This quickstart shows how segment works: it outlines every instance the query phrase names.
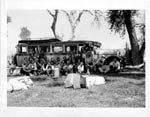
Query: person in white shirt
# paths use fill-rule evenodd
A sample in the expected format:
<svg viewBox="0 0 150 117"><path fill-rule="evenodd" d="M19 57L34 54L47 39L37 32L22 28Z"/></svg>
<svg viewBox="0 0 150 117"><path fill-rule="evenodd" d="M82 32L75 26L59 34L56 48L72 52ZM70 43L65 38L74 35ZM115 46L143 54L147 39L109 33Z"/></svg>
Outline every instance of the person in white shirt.
<svg viewBox="0 0 150 117"><path fill-rule="evenodd" d="M78 66L78 73L83 73L84 71L84 66L82 61Z"/></svg>

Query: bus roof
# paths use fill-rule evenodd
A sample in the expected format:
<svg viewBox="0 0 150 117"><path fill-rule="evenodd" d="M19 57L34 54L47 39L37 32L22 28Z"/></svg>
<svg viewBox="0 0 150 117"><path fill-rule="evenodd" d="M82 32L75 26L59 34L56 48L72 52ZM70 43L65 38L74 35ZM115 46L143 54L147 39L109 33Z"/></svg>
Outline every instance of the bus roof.
<svg viewBox="0 0 150 117"><path fill-rule="evenodd" d="M48 43L55 42L60 42L60 40L55 38L50 38L52 39L48 39L36 40L20 40L19 43L31 44L40 43L46 43L50 42Z"/></svg>
<svg viewBox="0 0 150 117"><path fill-rule="evenodd" d="M18 44L18 45L25 44L25 45L28 44L26 45L39 44L47 44L51 43L56 44L65 44L69 45L76 44L92 44L96 46L101 46L101 43L100 42L85 40L76 40L62 41L58 39L54 38L50 39L38 40L20 40Z"/></svg>
<svg viewBox="0 0 150 117"><path fill-rule="evenodd" d="M101 43L99 42L94 41L82 40L71 40L69 41L65 41L57 42L53 42L51 43L57 44L61 43L70 45L71 44L90 44L90 43L97 46L101 46Z"/></svg>

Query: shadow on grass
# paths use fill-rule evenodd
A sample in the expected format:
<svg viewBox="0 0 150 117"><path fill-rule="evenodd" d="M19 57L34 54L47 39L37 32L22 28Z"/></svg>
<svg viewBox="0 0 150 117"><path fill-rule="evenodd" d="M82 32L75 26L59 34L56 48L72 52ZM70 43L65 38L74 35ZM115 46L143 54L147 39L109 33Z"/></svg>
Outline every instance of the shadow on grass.
<svg viewBox="0 0 150 117"><path fill-rule="evenodd" d="M104 77L110 77L108 76L112 77L110 76L115 77L119 77L117 78L121 77L133 79L140 80L144 78L145 78L145 74L123 74L113 73L109 73L107 74L103 74Z"/></svg>
<svg viewBox="0 0 150 117"><path fill-rule="evenodd" d="M143 81L137 82L128 82L131 84L139 86L145 86L145 81L141 80Z"/></svg>
<svg viewBox="0 0 150 117"><path fill-rule="evenodd" d="M49 87L53 87L64 86L64 82L62 81L57 81L49 80L45 83L39 85L42 86Z"/></svg>

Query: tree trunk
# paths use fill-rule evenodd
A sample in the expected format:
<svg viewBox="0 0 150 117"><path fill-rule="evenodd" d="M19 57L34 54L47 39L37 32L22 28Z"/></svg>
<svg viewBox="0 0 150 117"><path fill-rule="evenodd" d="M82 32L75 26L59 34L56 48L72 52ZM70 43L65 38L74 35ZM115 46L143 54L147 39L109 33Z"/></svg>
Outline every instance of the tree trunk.
<svg viewBox="0 0 150 117"><path fill-rule="evenodd" d="M74 40L75 36L75 31L76 27L72 26L71 25L72 31L71 40Z"/></svg>
<svg viewBox="0 0 150 117"><path fill-rule="evenodd" d="M53 22L51 28L55 38L57 38L56 29L56 25L58 13L58 10L55 10L55 13L53 17Z"/></svg>
<svg viewBox="0 0 150 117"><path fill-rule="evenodd" d="M141 62L143 62L144 55L145 49L145 40L142 44L140 51Z"/></svg>
<svg viewBox="0 0 150 117"><path fill-rule="evenodd" d="M128 33L131 46L132 51L132 55L133 65L137 65L141 63L140 55L139 51L139 47L137 38L135 30L132 23L131 15L131 11L129 10L125 10L124 12L123 10L124 16L124 17L126 28Z"/></svg>

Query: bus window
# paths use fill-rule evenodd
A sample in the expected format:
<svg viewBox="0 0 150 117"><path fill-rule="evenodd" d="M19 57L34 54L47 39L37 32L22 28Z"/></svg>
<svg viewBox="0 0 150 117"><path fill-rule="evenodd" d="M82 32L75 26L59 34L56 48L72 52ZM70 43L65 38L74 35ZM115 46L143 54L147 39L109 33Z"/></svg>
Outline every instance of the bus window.
<svg viewBox="0 0 150 117"><path fill-rule="evenodd" d="M28 48L28 52L31 53L35 53L35 51L36 51L38 47L36 46L29 46Z"/></svg>
<svg viewBox="0 0 150 117"><path fill-rule="evenodd" d="M81 52L81 51L84 46L84 44L79 44L79 52Z"/></svg>
<svg viewBox="0 0 150 117"><path fill-rule="evenodd" d="M59 53L63 52L63 50L62 46L54 46L53 49L54 54L55 53Z"/></svg>
<svg viewBox="0 0 150 117"><path fill-rule="evenodd" d="M17 49L17 53L27 53L27 48L23 46L18 46Z"/></svg>
<svg viewBox="0 0 150 117"><path fill-rule="evenodd" d="M76 53L77 51L77 46L76 45L74 46L66 46L65 48L66 52L71 52Z"/></svg>
<svg viewBox="0 0 150 117"><path fill-rule="evenodd" d="M48 46L40 46L40 51L47 52L45 53L50 52L50 47Z"/></svg>
<svg viewBox="0 0 150 117"><path fill-rule="evenodd" d="M27 53L27 48L26 47L22 47L22 53Z"/></svg>
<svg viewBox="0 0 150 117"><path fill-rule="evenodd" d="M70 47L68 47L70 46L66 47L66 52L70 52Z"/></svg>

